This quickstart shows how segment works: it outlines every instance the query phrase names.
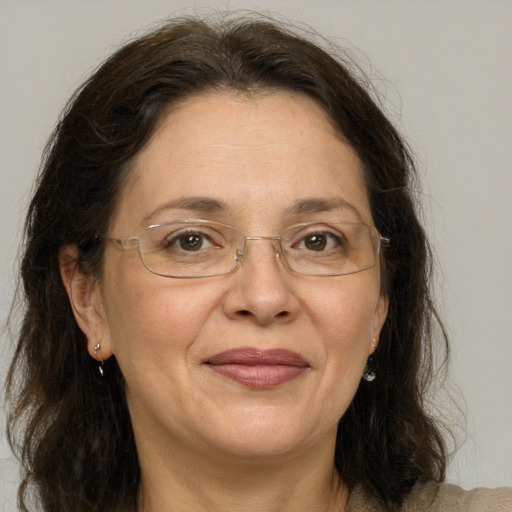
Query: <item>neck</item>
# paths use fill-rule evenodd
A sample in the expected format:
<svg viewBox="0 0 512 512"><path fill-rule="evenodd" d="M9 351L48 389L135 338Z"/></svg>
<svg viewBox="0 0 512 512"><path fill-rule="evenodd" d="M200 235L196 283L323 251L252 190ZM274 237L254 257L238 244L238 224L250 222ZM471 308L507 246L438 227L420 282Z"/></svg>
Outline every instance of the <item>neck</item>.
<svg viewBox="0 0 512 512"><path fill-rule="evenodd" d="M325 454L325 447L316 445L304 452L283 457L262 458L207 455L203 453L195 456L189 453L181 453L174 448L168 451L144 449L138 451L141 468L141 483L138 499L138 512L171 512L185 510L216 512L228 512L235 511L254 512L264 510L268 512L295 512L301 510L324 512L344 511L348 500L348 489L340 479L334 468L332 448Z"/></svg>

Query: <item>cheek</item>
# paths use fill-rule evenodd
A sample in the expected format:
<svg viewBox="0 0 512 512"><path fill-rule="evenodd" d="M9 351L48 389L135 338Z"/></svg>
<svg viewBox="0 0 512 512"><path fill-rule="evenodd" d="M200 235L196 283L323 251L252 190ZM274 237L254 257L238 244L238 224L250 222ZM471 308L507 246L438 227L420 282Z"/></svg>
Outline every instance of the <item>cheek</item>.
<svg viewBox="0 0 512 512"><path fill-rule="evenodd" d="M378 284L370 279L354 279L357 275L352 276L345 276L329 284L310 297L305 307L317 325L329 339L335 339L341 342L350 344L362 338L369 342L377 304L379 299Z"/></svg>
<svg viewBox="0 0 512 512"><path fill-rule="evenodd" d="M312 293L304 306L318 341L315 374L316 378L310 414L319 418L320 429L335 429L339 420L346 412L360 384L369 351L373 315L378 298L378 286L374 285L372 280L361 279L362 273L357 280L347 276L328 284L323 282L321 292Z"/></svg>
<svg viewBox="0 0 512 512"><path fill-rule="evenodd" d="M308 302L308 315L315 327L316 332L323 341L323 358L327 377L332 381L341 378L347 384L352 381L357 385L369 353L376 308L379 298L378 283L371 279L355 279L356 276L344 276L343 280L333 281L332 285L324 286L321 293L313 295Z"/></svg>
<svg viewBox="0 0 512 512"><path fill-rule="evenodd" d="M155 364L160 367L167 366L171 360L175 363L184 360L197 335L218 302L218 287L208 287L201 283L201 291L198 290L199 283L179 281L170 282L159 276L153 276L144 270L145 274L138 279L136 275L118 275L105 290L106 317L113 351L124 373L137 366L138 371Z"/></svg>

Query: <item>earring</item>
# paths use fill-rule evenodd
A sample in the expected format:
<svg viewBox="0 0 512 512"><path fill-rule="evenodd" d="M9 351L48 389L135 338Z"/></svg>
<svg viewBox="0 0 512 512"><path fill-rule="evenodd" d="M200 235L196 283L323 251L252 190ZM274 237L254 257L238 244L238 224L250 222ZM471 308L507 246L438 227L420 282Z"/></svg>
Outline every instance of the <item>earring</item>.
<svg viewBox="0 0 512 512"><path fill-rule="evenodd" d="M98 370L102 378L103 376L104 378L104 366L103 359L100 359L99 361ZM98 352L101 348L101 344L99 343L98 342L94 348L94 350L97 356L98 356Z"/></svg>
<svg viewBox="0 0 512 512"><path fill-rule="evenodd" d="M370 356L367 361L362 377L365 381L370 382L374 381L376 377L376 373L372 367L373 358ZM370 344L373 350L375 350L377 346L377 341L376 339L372 337L371 339L371 343Z"/></svg>
<svg viewBox="0 0 512 512"><path fill-rule="evenodd" d="M376 377L376 374L372 367L371 362L372 364L372 360L371 356L370 356L365 367L362 377L365 381L370 382L374 381Z"/></svg>

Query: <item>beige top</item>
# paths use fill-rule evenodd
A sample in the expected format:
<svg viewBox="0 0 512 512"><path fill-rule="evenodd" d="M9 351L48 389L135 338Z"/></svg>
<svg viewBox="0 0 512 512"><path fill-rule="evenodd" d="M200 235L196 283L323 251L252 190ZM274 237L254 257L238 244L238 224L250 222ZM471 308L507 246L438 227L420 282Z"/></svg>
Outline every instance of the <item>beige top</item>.
<svg viewBox="0 0 512 512"><path fill-rule="evenodd" d="M457 486L449 484L441 484L432 481L425 484L419 484L415 486L401 508L401 512L512 512L512 488L498 488L494 489L480 488L467 491ZM348 505L347 512L385 512L384 506L369 496L360 486L356 486L351 493Z"/></svg>

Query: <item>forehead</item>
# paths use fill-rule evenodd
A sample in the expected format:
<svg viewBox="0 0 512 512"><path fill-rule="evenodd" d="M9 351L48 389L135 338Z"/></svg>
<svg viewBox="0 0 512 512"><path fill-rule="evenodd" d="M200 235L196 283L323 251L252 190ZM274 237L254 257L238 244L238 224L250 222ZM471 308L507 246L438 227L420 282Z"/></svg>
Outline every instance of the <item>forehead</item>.
<svg viewBox="0 0 512 512"><path fill-rule="evenodd" d="M191 96L173 108L164 116L148 143L132 161L112 224L119 229L132 230L154 222L166 222L176 209L186 210L187 198L206 198L223 205L216 213L236 220L236 216L247 217L255 222L289 213L298 202L313 199L319 199L330 204L350 203L359 212L360 220L372 223L360 161L352 148L337 134L323 109L313 100L304 95L286 92L267 92L248 95L234 92L212 92Z"/></svg>

